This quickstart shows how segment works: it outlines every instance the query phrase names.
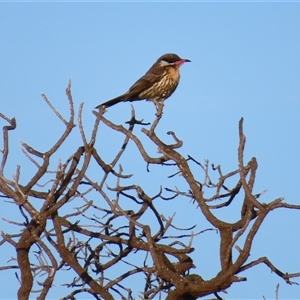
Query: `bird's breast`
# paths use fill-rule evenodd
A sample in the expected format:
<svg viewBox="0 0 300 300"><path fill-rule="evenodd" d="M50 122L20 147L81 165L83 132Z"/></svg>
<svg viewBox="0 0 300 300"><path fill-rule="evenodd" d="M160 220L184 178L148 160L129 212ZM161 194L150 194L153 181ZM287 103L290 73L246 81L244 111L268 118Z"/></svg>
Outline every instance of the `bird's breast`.
<svg viewBox="0 0 300 300"><path fill-rule="evenodd" d="M179 68L176 66L169 66L166 68L166 72L169 79L173 81L178 82L180 77Z"/></svg>
<svg viewBox="0 0 300 300"><path fill-rule="evenodd" d="M176 68L172 67L168 67L158 80L154 83L147 89L141 92L139 95L140 98L144 98L148 100L152 100L159 101L166 99L173 93L178 85L180 77L180 75L178 69L176 71Z"/></svg>

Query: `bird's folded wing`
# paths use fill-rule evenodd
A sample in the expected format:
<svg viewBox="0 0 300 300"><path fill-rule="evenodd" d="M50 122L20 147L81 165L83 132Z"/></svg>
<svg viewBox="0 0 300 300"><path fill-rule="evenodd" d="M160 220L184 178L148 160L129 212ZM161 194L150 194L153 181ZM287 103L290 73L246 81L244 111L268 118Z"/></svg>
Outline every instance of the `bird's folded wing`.
<svg viewBox="0 0 300 300"><path fill-rule="evenodd" d="M146 90L152 86L157 82L160 81L162 74L161 69L159 70L153 70L153 72L148 72L142 77L138 80L130 87L129 91L133 93L138 93Z"/></svg>

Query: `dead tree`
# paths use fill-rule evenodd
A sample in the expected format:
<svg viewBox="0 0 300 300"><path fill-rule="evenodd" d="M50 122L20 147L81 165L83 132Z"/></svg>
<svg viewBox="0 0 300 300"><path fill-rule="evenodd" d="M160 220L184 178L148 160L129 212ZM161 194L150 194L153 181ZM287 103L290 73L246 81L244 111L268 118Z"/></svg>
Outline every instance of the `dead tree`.
<svg viewBox="0 0 300 300"><path fill-rule="evenodd" d="M3 145L0 170L0 193L1 201L20 214L18 220L7 219L3 209L1 215L11 230L1 231L0 247L9 246L11 251L7 255L7 264L0 267L2 273L16 268L16 277L19 282L18 299L27 299L31 296L44 300L57 285L66 287L66 294L61 295L62 299L75 299L76 295L87 293L98 299L133 299L137 297L144 299L195 299L212 294L221 299L220 293L234 284L247 279L238 274L262 262L290 285L291 279L300 275L300 273L289 274L281 271L266 257L249 260L253 240L268 213L278 208L299 209L299 205L286 204L281 197L265 204L258 199L262 195L253 193L258 164L255 157L244 163L245 136L243 130L243 118L239 123L238 165L229 173L223 174L221 166L211 165L208 160L201 163L192 156L185 157L179 152L182 142L173 131L167 133L175 140L170 145L161 140L155 132L162 117L163 104L150 125L137 120L133 107L131 118L125 125L117 125L105 117L104 108L94 113L95 121L91 136L88 140L82 121L82 104L79 109L78 126L82 143L67 159L54 166L51 160L54 154L59 153L62 145L68 144L68 139L75 126L75 112L69 83L66 92L70 109L70 115L67 121L53 106L44 94L43 98L66 128L48 151L42 152L23 142L23 153L36 168L35 174L24 183L19 182L22 169L19 164L13 177L7 175L5 169L9 153L9 132L16 129L16 119L0 115L8 124L3 127ZM170 169L169 186L162 188L153 196L145 191L151 182L143 185L132 184L133 178L120 164L121 158L127 150L129 141L133 143L144 161L139 168L149 171L149 177L158 175L151 169L154 164ZM207 280L197 273L193 262L194 238L208 230L218 231L220 241L219 253L220 269L213 278ZM209 228L197 228L197 219L191 228L178 228L173 215L165 215L160 210L160 204L166 202L173 209L172 202L179 198L187 206L192 206L200 218L204 218L211 224ZM112 161L106 162L101 153L109 143L109 137L101 134L99 124L123 136L120 148ZM240 204L240 216L233 224L217 218L214 212L229 206L238 200ZM155 157L150 155L138 132L159 150ZM172 178L181 179L188 188L182 189L172 186ZM202 171L204 179L199 179L191 169L192 165ZM128 283L130 278L138 278L139 286ZM114 187L107 185L108 178L116 178ZM210 197L203 197L206 190L210 190ZM231 253L235 250L238 254L234 259ZM217 181L212 179L212 173L217 175ZM97 139L102 141L95 147ZM142 133L136 130L140 125Z"/></svg>

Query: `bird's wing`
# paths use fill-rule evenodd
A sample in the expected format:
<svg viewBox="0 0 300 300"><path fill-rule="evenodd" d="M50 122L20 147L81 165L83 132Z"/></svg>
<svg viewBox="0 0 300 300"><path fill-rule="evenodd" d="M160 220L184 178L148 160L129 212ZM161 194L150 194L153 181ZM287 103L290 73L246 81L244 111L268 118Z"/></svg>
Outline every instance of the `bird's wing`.
<svg viewBox="0 0 300 300"><path fill-rule="evenodd" d="M129 90L130 93L139 93L149 88L161 79L161 77L165 71L165 68L159 68L155 67L157 68L152 68L143 76L132 85Z"/></svg>

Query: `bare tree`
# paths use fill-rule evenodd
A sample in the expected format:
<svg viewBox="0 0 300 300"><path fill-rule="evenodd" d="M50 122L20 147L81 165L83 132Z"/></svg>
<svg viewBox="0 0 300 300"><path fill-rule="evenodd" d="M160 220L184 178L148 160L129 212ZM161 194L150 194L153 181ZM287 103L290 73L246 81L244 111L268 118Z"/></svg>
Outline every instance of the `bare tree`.
<svg viewBox="0 0 300 300"><path fill-rule="evenodd" d="M35 174L24 185L20 183L21 166L17 167L13 179L6 175L5 169L9 153L9 130L16 130L16 119L0 115L9 125L3 127L3 146L0 170L0 194L2 201L8 202L13 210L19 211L19 220L6 219L4 210L0 214L10 226L11 232L1 232L0 247L9 245L15 255L11 260L7 253L7 264L0 267L1 272L17 268L16 275L19 282L18 299L27 299L34 295L39 299L46 299L51 289L61 285L69 289L62 299L75 299L76 295L87 293L98 299L133 299L137 297L144 299L195 299L212 294L221 299L220 293L234 284L247 279L238 274L263 263L290 285L292 277L300 277L300 273L289 274L281 271L265 256L249 260L252 243L267 214L276 208L300 209L300 205L286 204L281 197L265 204L258 199L262 195L253 192L258 164L255 157L244 163L245 136L243 130L243 118L239 123L238 165L230 172L224 174L220 165L211 165L208 160L201 163L192 156L184 157L179 151L183 143L174 132L167 132L175 141L169 145L157 136L156 129L162 117L163 105L159 106L156 116L150 125L137 120L133 107L131 118L125 126L115 124L104 116L105 108L95 112L95 123L88 141L82 120L82 104L79 110L78 124L82 145L64 161L53 168L52 157L61 150L61 146L68 143L68 139L75 126L75 112L69 83L66 92L70 109L70 115L68 121L55 109L45 95L41 95L66 128L48 151L42 152L23 142L23 153L36 168ZM129 141L134 143L143 162L138 168L149 170L149 176L157 176L155 171L150 170L152 165L165 166L170 170L169 187L162 188L153 196L146 192L148 184L126 184L134 178L124 170L120 162L127 150ZM211 280L205 280L193 271L195 267L192 256L194 237L210 230L218 231L220 239L219 255L220 269ZM205 218L212 226L196 231L197 221L188 229L177 226L173 215L169 216L162 213L159 205L166 202L170 205L179 198L197 212L200 219ZM100 124L121 135L122 139L120 148L112 161L107 163L100 153L109 143L109 137L103 136L99 130ZM215 212L236 203L240 203L240 216L233 224L217 218ZM146 146L149 142L160 151L155 157L150 156ZM182 180L186 188L171 187L173 178ZM142 125L142 135L148 139L146 144L133 130ZM202 171L203 179L199 179L193 171L195 167ZM130 278L138 278L136 286L128 284ZM108 178L116 178L114 187L108 185ZM96 139L100 139L100 147L95 147ZM236 249L239 254L233 257L232 252ZM204 197L204 191L209 191L209 197Z"/></svg>

